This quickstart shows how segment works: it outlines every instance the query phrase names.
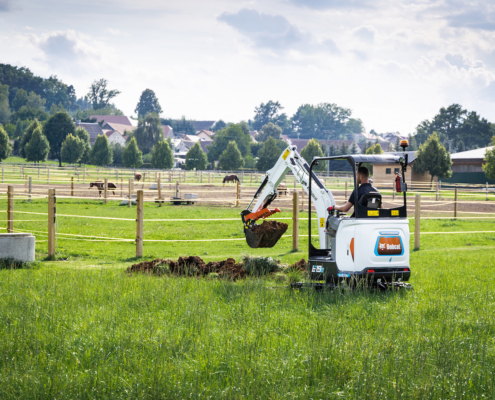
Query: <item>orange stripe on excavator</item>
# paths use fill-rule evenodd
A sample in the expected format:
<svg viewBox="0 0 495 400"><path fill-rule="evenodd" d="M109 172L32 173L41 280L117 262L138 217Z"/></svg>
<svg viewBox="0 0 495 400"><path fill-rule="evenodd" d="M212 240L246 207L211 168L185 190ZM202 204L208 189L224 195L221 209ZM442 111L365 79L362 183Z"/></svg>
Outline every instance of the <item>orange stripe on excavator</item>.
<svg viewBox="0 0 495 400"><path fill-rule="evenodd" d="M353 261L354 261L354 238L352 238L350 244L350 249Z"/></svg>
<svg viewBox="0 0 495 400"><path fill-rule="evenodd" d="M245 220L253 220L255 221L259 219L264 219L278 212L281 212L279 208L271 209L264 208L256 212L252 213L251 213L245 216Z"/></svg>

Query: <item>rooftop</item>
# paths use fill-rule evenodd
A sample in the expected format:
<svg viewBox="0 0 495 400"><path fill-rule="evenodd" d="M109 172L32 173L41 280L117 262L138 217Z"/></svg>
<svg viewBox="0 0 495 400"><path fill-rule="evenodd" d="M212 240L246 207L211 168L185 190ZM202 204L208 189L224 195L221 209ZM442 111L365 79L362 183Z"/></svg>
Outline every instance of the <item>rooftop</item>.
<svg viewBox="0 0 495 400"><path fill-rule="evenodd" d="M461 159L484 159L486 151L488 150L492 150L494 146L490 146L488 147L480 148L472 150L451 154L451 158L452 160Z"/></svg>
<svg viewBox="0 0 495 400"><path fill-rule="evenodd" d="M127 116L105 115L91 115L90 118L96 118L97 122L103 121L106 123L114 123L124 125L132 126L132 124L130 120Z"/></svg>

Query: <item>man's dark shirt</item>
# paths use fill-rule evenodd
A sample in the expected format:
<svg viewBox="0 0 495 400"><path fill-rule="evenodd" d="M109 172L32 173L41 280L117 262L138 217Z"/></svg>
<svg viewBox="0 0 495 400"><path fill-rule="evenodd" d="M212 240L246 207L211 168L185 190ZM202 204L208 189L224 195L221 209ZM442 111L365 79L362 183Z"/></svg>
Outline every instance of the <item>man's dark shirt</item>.
<svg viewBox="0 0 495 400"><path fill-rule="evenodd" d="M369 183L364 183L359 186L358 191L358 200L364 195L371 192L378 192L378 190ZM354 197L355 193L354 189L350 196L348 201L354 205L355 205Z"/></svg>

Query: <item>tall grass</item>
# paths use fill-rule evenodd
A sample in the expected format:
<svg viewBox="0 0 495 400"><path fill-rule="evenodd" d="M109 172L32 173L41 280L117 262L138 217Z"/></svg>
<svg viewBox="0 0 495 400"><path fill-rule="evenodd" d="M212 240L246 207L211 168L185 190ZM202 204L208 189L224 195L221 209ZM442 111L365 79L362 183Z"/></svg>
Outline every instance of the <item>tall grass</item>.
<svg viewBox="0 0 495 400"><path fill-rule="evenodd" d="M290 291L265 280L251 278L242 282L134 275L130 277L120 269L71 269L54 267L31 270L0 270L0 398L72 399L77 398L167 398L261 398L354 398L361 399L494 398L495 348L493 255L482 251L454 251L432 250L413 254L413 292L340 292L319 294Z"/></svg>

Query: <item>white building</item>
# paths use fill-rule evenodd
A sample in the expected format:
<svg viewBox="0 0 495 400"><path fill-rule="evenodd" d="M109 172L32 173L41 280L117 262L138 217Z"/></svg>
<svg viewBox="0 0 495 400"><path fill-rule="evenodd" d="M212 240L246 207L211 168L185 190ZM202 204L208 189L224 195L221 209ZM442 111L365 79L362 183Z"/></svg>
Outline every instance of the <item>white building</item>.
<svg viewBox="0 0 495 400"><path fill-rule="evenodd" d="M115 144L117 143L125 148L125 144L126 140L125 139L118 131L114 130L106 130L105 133L110 144Z"/></svg>

